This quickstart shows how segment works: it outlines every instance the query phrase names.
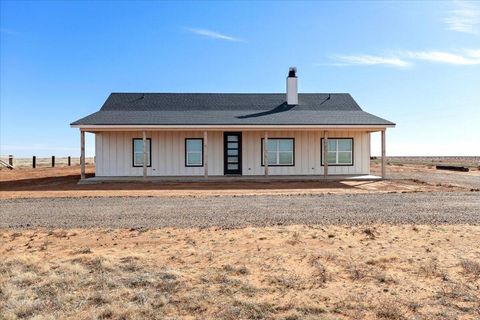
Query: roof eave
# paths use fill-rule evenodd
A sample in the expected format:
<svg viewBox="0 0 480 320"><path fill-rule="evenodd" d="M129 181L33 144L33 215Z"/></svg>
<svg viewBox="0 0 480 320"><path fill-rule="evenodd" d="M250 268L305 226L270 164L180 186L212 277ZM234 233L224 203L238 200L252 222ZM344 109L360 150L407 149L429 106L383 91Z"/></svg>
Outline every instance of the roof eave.
<svg viewBox="0 0 480 320"><path fill-rule="evenodd" d="M262 124L251 125L243 124L190 124L186 125L178 124L172 125L164 124L160 125L148 124L130 124L126 125L110 124L85 124L71 123L70 128L77 128L86 130L105 129L116 129L114 130L123 129L134 130L157 129L162 129L166 130L171 129L186 129L184 128L193 129L228 129L233 128L242 129L240 128L249 129L270 129L279 128L302 129L345 129L349 128L356 129L380 129L393 128L397 125L393 123L387 124L330 124L326 125L316 124L272 124L274 125Z"/></svg>

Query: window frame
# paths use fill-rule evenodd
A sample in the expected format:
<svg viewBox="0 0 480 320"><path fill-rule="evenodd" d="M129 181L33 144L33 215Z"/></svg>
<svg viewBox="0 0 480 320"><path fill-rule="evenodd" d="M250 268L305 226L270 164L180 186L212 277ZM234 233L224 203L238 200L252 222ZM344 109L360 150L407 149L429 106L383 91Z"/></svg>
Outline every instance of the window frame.
<svg viewBox="0 0 480 320"><path fill-rule="evenodd" d="M185 167L203 167L204 165L204 139L202 138L185 138L185 155L184 153L185 161ZM187 146L188 140L200 140L201 142L201 164L196 164L194 165L188 164L188 153Z"/></svg>
<svg viewBox="0 0 480 320"><path fill-rule="evenodd" d="M132 166L135 167L143 167L143 164L139 165L136 165L135 162L135 140L138 140L143 142L143 138L132 138ZM152 140L151 138L147 138L145 139L149 141L149 144L147 144L147 155L149 155L149 157L147 167L152 167ZM148 152L148 146L150 146L150 152Z"/></svg>
<svg viewBox="0 0 480 320"><path fill-rule="evenodd" d="M352 149L351 150L351 163L345 164L332 163L328 163L328 166L354 166L354 138L352 137L328 137L328 139L327 140L351 140ZM323 147L324 145L324 138L321 138L320 143L320 164L322 168L324 165L324 161L323 157L324 153ZM338 161L338 141L337 141L337 144L336 157Z"/></svg>
<svg viewBox="0 0 480 320"><path fill-rule="evenodd" d="M290 164L268 164L268 167L291 167L295 166L295 138L291 137L282 137L280 138L274 137L270 138L268 138L268 141L273 140L292 140L292 149L293 147L292 154L292 163ZM263 167L265 166L264 161L264 138L261 138L261 166ZM279 152L281 152L277 150L278 161L279 159ZM270 150L267 152L271 152Z"/></svg>

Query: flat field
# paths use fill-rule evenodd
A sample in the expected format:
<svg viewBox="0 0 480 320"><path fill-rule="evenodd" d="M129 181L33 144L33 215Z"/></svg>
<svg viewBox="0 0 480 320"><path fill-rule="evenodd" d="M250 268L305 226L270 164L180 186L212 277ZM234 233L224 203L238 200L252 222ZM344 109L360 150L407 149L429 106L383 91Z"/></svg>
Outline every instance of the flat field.
<svg viewBox="0 0 480 320"><path fill-rule="evenodd" d="M146 229L66 229L3 230L0 236L0 295L0 317L7 319L25 318L46 319L340 319L478 319L480 315L480 253L478 249L480 227L469 225L373 225L353 227L332 225L328 226L301 225L257 228L225 229L213 228L203 229L179 228Z"/></svg>
<svg viewBox="0 0 480 320"><path fill-rule="evenodd" d="M478 319L480 314L480 172L475 165L477 158L469 160L471 171L467 173L435 170L428 160L393 162L387 167L391 180L372 182L351 182L201 183L77 185L79 167L0 170L0 319L436 319ZM379 171L378 163L372 161L372 172Z"/></svg>

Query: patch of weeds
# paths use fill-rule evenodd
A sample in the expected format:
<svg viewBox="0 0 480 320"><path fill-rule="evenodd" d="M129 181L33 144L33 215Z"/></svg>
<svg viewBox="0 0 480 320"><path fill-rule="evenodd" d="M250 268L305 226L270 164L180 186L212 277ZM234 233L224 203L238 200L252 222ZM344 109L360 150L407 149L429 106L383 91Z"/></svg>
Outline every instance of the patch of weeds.
<svg viewBox="0 0 480 320"><path fill-rule="evenodd" d="M422 264L419 268L419 273L425 275L423 276L432 277L443 277L445 276L444 272L440 269L437 259L431 259L425 263Z"/></svg>
<svg viewBox="0 0 480 320"><path fill-rule="evenodd" d="M151 275L149 274L135 274L135 275L123 279L122 281L125 286L131 288L145 288L150 286L152 282Z"/></svg>
<svg viewBox="0 0 480 320"><path fill-rule="evenodd" d="M283 320L300 320L302 319L302 315L298 312L294 311L296 312L292 312L281 318Z"/></svg>
<svg viewBox="0 0 480 320"><path fill-rule="evenodd" d="M88 298L89 303L97 307L111 303L110 302L110 300L100 293L98 292L97 291L94 295Z"/></svg>
<svg viewBox="0 0 480 320"><path fill-rule="evenodd" d="M321 263L320 258L319 256L313 256L315 257L311 257L310 262L311 265L314 269L314 276L321 284L325 284L329 279L329 275L327 271L325 266Z"/></svg>
<svg viewBox="0 0 480 320"><path fill-rule="evenodd" d="M317 306L306 306L302 307L299 307L295 309L300 312L304 315L317 315L327 313L327 310L321 307Z"/></svg>
<svg viewBox="0 0 480 320"><path fill-rule="evenodd" d="M415 313L419 311L419 309L423 307L423 306L420 302L413 300L414 301L409 301L406 305L410 311L411 311Z"/></svg>
<svg viewBox="0 0 480 320"><path fill-rule="evenodd" d="M247 283L248 284L243 284L239 287L239 291L243 293L245 295L249 297L253 297L258 293L259 289Z"/></svg>
<svg viewBox="0 0 480 320"><path fill-rule="evenodd" d="M86 257L81 257L70 260L73 263L77 263L81 265L82 265L88 269L93 272L105 271L108 269L105 264L105 258L101 257L88 258Z"/></svg>
<svg viewBox="0 0 480 320"><path fill-rule="evenodd" d="M11 240L12 241L16 239L18 237L22 236L22 233L20 232L14 232L10 234Z"/></svg>
<svg viewBox="0 0 480 320"><path fill-rule="evenodd" d="M269 283L278 287L283 290L288 289L303 289L304 287L304 282L301 278L301 277L296 274L292 272L288 274L283 274L271 276L269 278Z"/></svg>
<svg viewBox="0 0 480 320"><path fill-rule="evenodd" d="M356 281L365 278L367 274L366 273L364 269L358 264L354 262L351 262L347 265L346 270L350 276L351 279Z"/></svg>
<svg viewBox="0 0 480 320"><path fill-rule="evenodd" d="M87 247L82 247L84 248L79 248L72 251L72 255L83 254L88 254L92 253L91 249Z"/></svg>
<svg viewBox="0 0 480 320"><path fill-rule="evenodd" d="M115 317L115 313L111 307L107 307L98 311L97 316L96 318L100 320L108 319L112 319Z"/></svg>
<svg viewBox="0 0 480 320"><path fill-rule="evenodd" d="M139 260L129 257L125 258L120 259L121 263L122 263L119 268L124 271L129 272L137 272L143 270L143 267L137 261Z"/></svg>
<svg viewBox="0 0 480 320"><path fill-rule="evenodd" d="M242 266L236 267L228 264L223 266L223 270L229 273L237 275L246 275L250 273L247 267L246 266Z"/></svg>
<svg viewBox="0 0 480 320"><path fill-rule="evenodd" d="M338 257L338 255L332 252L328 251L326 252L325 252L318 256L320 257L327 262L331 262L336 261L336 260Z"/></svg>
<svg viewBox="0 0 480 320"><path fill-rule="evenodd" d="M15 316L21 319L24 318L28 318L33 317L36 313L40 311L40 314L42 309L40 301L23 301L15 308L14 312Z"/></svg>
<svg viewBox="0 0 480 320"><path fill-rule="evenodd" d="M464 273L470 275L474 276L475 278L479 278L480 276L480 263L477 262L473 260L467 259L463 259L460 261L460 265L462 268Z"/></svg>
<svg viewBox="0 0 480 320"><path fill-rule="evenodd" d="M382 301L377 307L376 314L377 318L383 319L396 320L400 320L405 319L405 316L399 302L395 300L391 301Z"/></svg>
<svg viewBox="0 0 480 320"><path fill-rule="evenodd" d="M234 301L230 308L227 308L224 313L220 314L220 317L224 319L264 319L269 318L275 313L276 309L274 305L269 303L258 303L239 301Z"/></svg>
<svg viewBox="0 0 480 320"><path fill-rule="evenodd" d="M474 302L479 300L477 294L477 290L470 289L467 285L460 283L447 283L440 288L437 292L437 298L443 300L443 305L448 305L447 299L457 300L465 302Z"/></svg>
<svg viewBox="0 0 480 320"><path fill-rule="evenodd" d="M287 244L293 245L297 245L297 244L301 243L300 238L300 233L296 231L295 231L292 236L291 239L287 240Z"/></svg>
<svg viewBox="0 0 480 320"><path fill-rule="evenodd" d="M373 277L375 279L380 283L389 284L397 284L397 282L393 277L389 275L384 272L378 272L374 274Z"/></svg>
<svg viewBox="0 0 480 320"><path fill-rule="evenodd" d="M376 237L375 230L371 228L367 228L362 231L369 239L374 240Z"/></svg>
<svg viewBox="0 0 480 320"><path fill-rule="evenodd" d="M53 237L58 238L66 238L68 235L66 231L64 230L58 230L60 231L55 231L52 233Z"/></svg>

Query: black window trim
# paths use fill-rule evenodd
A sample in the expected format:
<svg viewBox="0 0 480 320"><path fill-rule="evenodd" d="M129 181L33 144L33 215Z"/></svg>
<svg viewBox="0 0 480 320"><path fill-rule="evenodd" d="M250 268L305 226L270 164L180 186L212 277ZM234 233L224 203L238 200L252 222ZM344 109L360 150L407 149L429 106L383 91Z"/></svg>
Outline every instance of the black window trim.
<svg viewBox="0 0 480 320"><path fill-rule="evenodd" d="M204 165L204 142L203 144L204 139L202 138L185 138L185 155L184 153L185 161L185 167L203 167ZM201 142L201 165L189 165L187 161L187 141L190 140L200 140Z"/></svg>
<svg viewBox="0 0 480 320"><path fill-rule="evenodd" d="M285 164L287 165L279 164L268 164L268 167L291 167L295 166L295 138L291 137L279 137L281 138L273 137L267 139L270 140L292 140L293 142L293 159L292 164ZM261 138L261 166L263 167L265 166L264 161L264 138Z"/></svg>
<svg viewBox="0 0 480 320"><path fill-rule="evenodd" d="M354 166L354 138L352 137L328 137L328 140L333 139L340 139L351 140L352 142L352 149L351 153L352 159L351 164L332 164L328 163L328 166ZM320 143L320 163L321 167L324 167L323 154L323 142L324 138L321 138Z"/></svg>
<svg viewBox="0 0 480 320"><path fill-rule="evenodd" d="M132 138L132 166L135 167L143 167L143 165L135 165L135 140L138 140L143 141L143 138ZM152 167L152 139L150 138L146 138L146 140L149 140L150 149L149 156L149 162L150 164L146 166L148 167Z"/></svg>

